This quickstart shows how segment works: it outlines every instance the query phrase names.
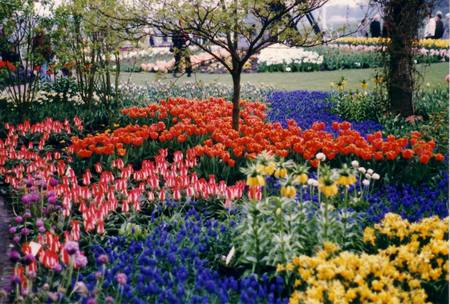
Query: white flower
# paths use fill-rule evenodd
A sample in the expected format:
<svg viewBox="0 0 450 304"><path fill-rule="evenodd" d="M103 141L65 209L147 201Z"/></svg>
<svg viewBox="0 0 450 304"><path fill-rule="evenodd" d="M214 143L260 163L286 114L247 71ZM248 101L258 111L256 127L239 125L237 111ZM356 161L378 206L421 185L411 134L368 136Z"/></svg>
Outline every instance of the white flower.
<svg viewBox="0 0 450 304"><path fill-rule="evenodd" d="M363 167L359 167L358 170L360 173L365 174L366 173L366 169Z"/></svg>
<svg viewBox="0 0 450 304"><path fill-rule="evenodd" d="M366 179L370 180L372 178L371 174L367 173L366 172L365 177Z"/></svg>
<svg viewBox="0 0 450 304"><path fill-rule="evenodd" d="M234 256L235 252L235 247L233 246L230 251L226 257L225 261L225 265L229 265L229 264Z"/></svg>
<svg viewBox="0 0 450 304"><path fill-rule="evenodd" d="M371 175L375 172L371 169L368 169L367 172L367 173Z"/></svg>
<svg viewBox="0 0 450 304"><path fill-rule="evenodd" d="M316 154L316 159L317 159L321 161L325 161L326 159L326 157L324 153L320 152Z"/></svg>
<svg viewBox="0 0 450 304"><path fill-rule="evenodd" d="M351 162L352 167L355 169L359 168L359 162L356 160L355 160Z"/></svg>
<svg viewBox="0 0 450 304"><path fill-rule="evenodd" d="M368 179L364 179L362 182L363 185L365 186L369 186L370 185L370 181Z"/></svg>
<svg viewBox="0 0 450 304"><path fill-rule="evenodd" d="M309 180L308 178L307 184L311 186L317 187L319 184L317 180L310 178Z"/></svg>
<svg viewBox="0 0 450 304"><path fill-rule="evenodd" d="M376 173L375 172L372 176L372 179L377 180L381 179L380 178L380 175Z"/></svg>

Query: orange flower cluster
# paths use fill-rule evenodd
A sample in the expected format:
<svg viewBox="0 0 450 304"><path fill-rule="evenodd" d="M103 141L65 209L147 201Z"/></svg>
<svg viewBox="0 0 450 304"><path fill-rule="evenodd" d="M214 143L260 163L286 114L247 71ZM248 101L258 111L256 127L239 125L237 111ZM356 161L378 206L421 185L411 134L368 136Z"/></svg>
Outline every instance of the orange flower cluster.
<svg viewBox="0 0 450 304"><path fill-rule="evenodd" d="M391 135L384 139L379 131L365 137L351 128L351 123L345 122L332 124L338 135L325 131L325 123L316 121L310 129L301 130L294 120L289 121L287 128L283 128L280 123L270 123L266 121L266 105L258 102L241 101L240 126L239 132L231 128L232 103L220 98L211 98L207 100L192 100L181 98L164 100L159 104L152 104L144 108L129 108L122 110L123 114L135 119L147 119L152 125L128 126L109 133L88 137L82 140L74 139L75 152L81 157L88 157L93 153L98 153L96 144L101 143L102 147L109 145L108 152L112 152L114 147L123 152L123 144L139 145L148 138L162 142L174 140L181 143L194 137L198 144L187 151L197 156L218 157L230 166L234 166L236 158L253 157L265 150L283 157L296 153L314 164L314 156L319 152L323 152L330 161L338 155L349 155L366 160L394 160L398 158L416 159L425 164L433 158L439 161L443 160L443 155L432 153L435 146L434 141L423 141L419 132L412 132L411 137L397 138ZM166 130L163 120L169 125Z"/></svg>
<svg viewBox="0 0 450 304"><path fill-rule="evenodd" d="M141 126L137 125L129 125L115 130L111 133L109 131L96 135L89 135L82 140L76 137L72 138L72 142L71 151L77 154L81 158L88 158L92 156L92 154L107 155L111 155L115 153L119 156L125 156L126 152L125 145L141 146L145 140L150 139L155 140L159 137L159 132L166 128L164 122L160 122L150 125L145 125Z"/></svg>

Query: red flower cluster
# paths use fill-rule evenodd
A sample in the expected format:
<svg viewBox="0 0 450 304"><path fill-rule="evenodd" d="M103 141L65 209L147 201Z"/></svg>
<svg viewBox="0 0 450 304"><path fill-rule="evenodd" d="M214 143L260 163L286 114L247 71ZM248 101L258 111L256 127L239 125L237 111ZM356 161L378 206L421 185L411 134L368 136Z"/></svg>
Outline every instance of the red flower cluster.
<svg viewBox="0 0 450 304"><path fill-rule="evenodd" d="M12 72L15 72L16 70L16 66L12 63L8 61L4 61L0 60L0 69L6 68L8 70Z"/></svg>
<svg viewBox="0 0 450 304"><path fill-rule="evenodd" d="M122 113L136 119L148 118L153 124L149 125L124 127L131 128L144 132L144 136L138 135L132 144L136 146L146 139L158 140L162 142L175 140L181 143L194 136L201 143L187 151L199 156L206 155L210 157L218 157L230 166L234 166L236 158L245 157L252 157L265 150L284 157L294 153L298 154L306 160L312 160L317 152L323 152L330 160L339 155L349 155L366 160L394 160L400 157L407 159L417 158L421 163L425 164L433 158L439 161L443 159L442 155L433 153L435 145L433 141L426 142L420 139L420 133L414 131L409 138L397 138L391 135L384 139L380 131L369 135L366 140L359 132L352 130L349 122L333 123L333 128L339 132L337 136L325 131L325 123L316 121L310 129L302 130L298 127L295 121L289 121L287 128L283 128L280 123L269 123L265 121L266 113L266 106L262 103L241 101L240 128L239 133L231 128L231 122L232 104L223 99L195 100L179 98L163 101L159 104L152 104L144 108L129 108L122 110ZM74 151L81 157L89 157L93 152L99 154L92 149L88 153L84 149L93 143L92 137L88 137L82 140L74 139ZM106 133L96 136L106 143L117 142L117 137L114 131L112 134ZM166 130L164 121L169 125ZM147 132L153 132L151 137ZM111 154L114 149L108 149Z"/></svg>

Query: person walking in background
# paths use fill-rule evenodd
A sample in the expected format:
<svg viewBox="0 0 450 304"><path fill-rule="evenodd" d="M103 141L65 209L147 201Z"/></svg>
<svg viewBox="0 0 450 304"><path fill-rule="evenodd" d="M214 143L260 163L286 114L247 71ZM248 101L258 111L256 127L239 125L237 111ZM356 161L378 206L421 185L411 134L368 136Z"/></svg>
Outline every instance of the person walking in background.
<svg viewBox="0 0 450 304"><path fill-rule="evenodd" d="M381 29L380 18L377 14L373 19L371 23L370 24L370 33L371 37L376 38L380 37L381 35Z"/></svg>
<svg viewBox="0 0 450 304"><path fill-rule="evenodd" d="M438 11L436 14L435 19L435 26L434 39L441 39L443 36L445 29L444 30L444 25L442 21L442 12Z"/></svg>
<svg viewBox="0 0 450 304"><path fill-rule="evenodd" d="M191 77L192 72L192 68L189 51L188 47L188 43L189 39L188 35L180 28L172 33L172 46L171 50L174 54L175 60L175 64L173 72L173 75L175 78L180 69L181 61L184 57L186 68L187 77Z"/></svg>
<svg viewBox="0 0 450 304"><path fill-rule="evenodd" d="M436 22L435 18L430 14L429 14L427 23L425 27L424 36L425 39L430 39L434 38L435 34Z"/></svg>

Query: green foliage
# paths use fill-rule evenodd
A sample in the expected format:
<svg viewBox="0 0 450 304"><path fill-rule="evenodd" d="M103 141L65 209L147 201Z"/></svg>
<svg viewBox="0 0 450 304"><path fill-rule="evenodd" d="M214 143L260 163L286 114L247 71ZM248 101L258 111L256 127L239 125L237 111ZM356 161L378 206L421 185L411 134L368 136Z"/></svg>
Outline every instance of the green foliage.
<svg viewBox="0 0 450 304"><path fill-rule="evenodd" d="M352 90L345 90L347 83L346 79L343 77L337 82L331 82L332 87L336 89L329 98L330 102L334 104L333 111L339 115L342 119L353 121L374 120L376 121L388 111L388 102L384 87L383 78L377 74L373 80L374 84L374 87L369 87L373 85L369 81L363 80L360 83L360 89Z"/></svg>
<svg viewBox="0 0 450 304"><path fill-rule="evenodd" d="M361 231L354 212L346 211L334 211L326 216L324 207L318 207L315 203L308 201L300 203L295 200L277 197L270 197L258 202L247 202L243 208L241 221L236 229L235 245L237 249L238 263L245 267L249 267L249 271L259 273L289 261L294 257L300 254L312 254L317 246L321 245L324 240L322 237L325 229L329 232L327 240L337 243L346 248L354 248L359 246Z"/></svg>
<svg viewBox="0 0 450 304"><path fill-rule="evenodd" d="M448 153L449 131L449 126L448 121L449 117L448 104L449 93L447 88L444 87L436 89L419 91L416 95L414 103L415 109L415 116L406 119L399 116L387 115L380 117L380 122L383 124L385 133L393 134L397 136L403 136L415 130L421 132L425 138L435 140L438 151L444 154Z"/></svg>

